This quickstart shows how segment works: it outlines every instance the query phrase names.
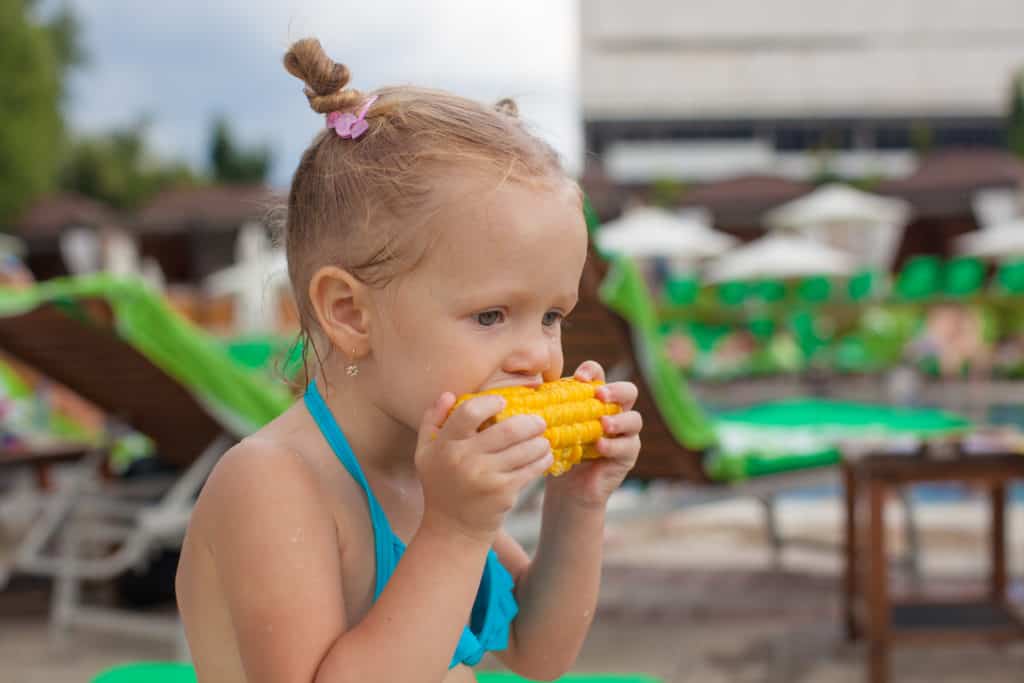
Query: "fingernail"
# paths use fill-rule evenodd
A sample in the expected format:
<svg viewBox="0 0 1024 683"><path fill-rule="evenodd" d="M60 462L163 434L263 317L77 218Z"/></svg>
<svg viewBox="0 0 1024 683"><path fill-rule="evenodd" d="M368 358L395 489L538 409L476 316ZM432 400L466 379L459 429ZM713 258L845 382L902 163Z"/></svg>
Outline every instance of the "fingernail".
<svg viewBox="0 0 1024 683"><path fill-rule="evenodd" d="M535 416L537 422L539 427L542 429L546 429L547 425L546 421L543 417L539 416Z"/></svg>

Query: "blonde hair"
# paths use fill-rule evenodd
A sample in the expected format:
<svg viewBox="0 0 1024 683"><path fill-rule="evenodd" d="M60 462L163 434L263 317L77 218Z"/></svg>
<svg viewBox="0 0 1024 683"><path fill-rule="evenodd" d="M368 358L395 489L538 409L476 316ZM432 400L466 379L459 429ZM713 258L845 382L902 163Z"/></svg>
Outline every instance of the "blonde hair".
<svg viewBox="0 0 1024 683"><path fill-rule="evenodd" d="M365 114L369 129L357 139L342 139L331 128L319 133L302 156L293 178L285 214L284 239L290 276L307 350L316 324L308 292L310 280L319 268L328 264L340 266L368 285L382 286L416 261L405 247L421 221L437 179L456 166L494 172L499 179L527 180L566 177L556 153L522 126L515 103L505 98L492 108L442 91L407 86L387 87L366 94L347 87L351 76L348 66L332 61L315 38L306 38L295 42L284 56L284 68L305 83L304 93L315 113L357 112L373 94L379 96Z"/></svg>

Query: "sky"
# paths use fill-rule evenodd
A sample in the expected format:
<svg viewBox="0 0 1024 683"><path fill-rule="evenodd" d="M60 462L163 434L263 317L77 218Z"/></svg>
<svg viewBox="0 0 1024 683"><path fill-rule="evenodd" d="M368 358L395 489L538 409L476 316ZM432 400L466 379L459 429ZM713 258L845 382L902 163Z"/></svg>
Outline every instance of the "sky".
<svg viewBox="0 0 1024 683"><path fill-rule="evenodd" d="M300 82L285 71L280 60L292 41L308 36L318 37L331 57L350 66L353 87L363 90L404 83L441 88L488 103L509 95L517 100L522 117L561 153L569 170L579 170L582 145L576 76L578 35L576 0L519 0L510 3L481 0L191 0L145 3L134 0L68 0L81 22L88 63L71 81L69 120L75 132L101 132L149 117L149 141L161 156L185 160L198 168L204 165L211 119L218 114L226 115L243 144L268 144L274 156L270 182L286 188L300 155L324 121L309 108Z"/></svg>

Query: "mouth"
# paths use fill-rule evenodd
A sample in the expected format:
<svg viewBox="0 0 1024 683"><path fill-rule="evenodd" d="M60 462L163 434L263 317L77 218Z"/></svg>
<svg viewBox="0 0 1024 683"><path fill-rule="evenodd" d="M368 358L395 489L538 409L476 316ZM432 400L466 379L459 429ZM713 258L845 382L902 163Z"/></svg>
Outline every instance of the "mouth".
<svg viewBox="0 0 1024 683"><path fill-rule="evenodd" d="M540 386L544 381L540 378L536 378L525 381L517 381L497 383L489 386L481 391L486 391L516 387L523 387L533 389L535 389Z"/></svg>

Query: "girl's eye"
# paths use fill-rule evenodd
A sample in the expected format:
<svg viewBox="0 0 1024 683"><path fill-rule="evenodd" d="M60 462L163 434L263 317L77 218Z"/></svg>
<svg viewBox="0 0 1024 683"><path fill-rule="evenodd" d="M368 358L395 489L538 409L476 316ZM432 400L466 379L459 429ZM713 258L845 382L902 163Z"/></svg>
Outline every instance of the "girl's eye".
<svg viewBox="0 0 1024 683"><path fill-rule="evenodd" d="M544 315L543 320L543 324L546 326L553 326L557 325L564 320L563 315L556 311L549 311Z"/></svg>
<svg viewBox="0 0 1024 683"><path fill-rule="evenodd" d="M482 326L487 327L500 323L503 319L503 314L501 311L493 310L477 314L476 317L477 322Z"/></svg>

